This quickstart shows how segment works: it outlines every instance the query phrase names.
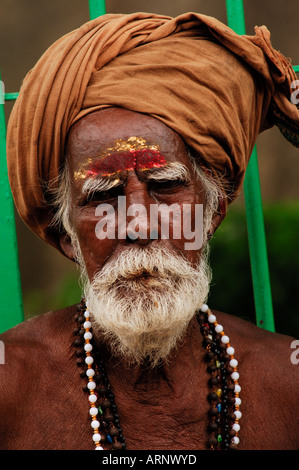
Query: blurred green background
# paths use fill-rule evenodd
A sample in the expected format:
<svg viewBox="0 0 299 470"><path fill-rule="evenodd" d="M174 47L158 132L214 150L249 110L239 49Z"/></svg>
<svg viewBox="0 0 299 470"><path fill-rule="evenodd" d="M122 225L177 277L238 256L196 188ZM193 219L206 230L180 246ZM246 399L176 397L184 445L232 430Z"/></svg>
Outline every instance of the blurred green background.
<svg viewBox="0 0 299 470"><path fill-rule="evenodd" d="M264 208L265 226L267 241L270 274L276 331L282 333L299 337L298 293L299 279L298 267L299 263L298 236L299 202L285 202L266 204ZM213 308L233 314L256 323L252 288L250 263L248 255L248 244L245 211L240 207L232 207L226 219L216 233L211 243L211 263L214 273L211 290L210 303Z"/></svg>
<svg viewBox="0 0 299 470"><path fill-rule="evenodd" d="M283 139L279 131L273 128L259 136L257 144L264 209L276 330L299 338L298 278L299 258L297 243L299 236L299 169L298 150ZM40 2L33 0L0 0L0 65L6 93L18 91L23 78L50 44L67 32L76 28L89 19L88 0L44 0ZM211 243L211 262L214 273L209 304L213 308L242 317L255 322L254 307L247 239L244 200L242 193L239 198L230 208L227 216ZM77 285L78 274L75 266L52 248L46 245L30 232L16 214L16 219L24 310L26 318L77 302L80 298L80 291ZM254 34L254 26L265 24L270 30L273 45L288 57L292 57L294 64L299 65L298 30L298 0L274 0L244 0L247 34ZM189 11L193 11L217 17L220 21L227 22L225 0L128 0L106 0L107 13L130 13L136 11L148 11L173 16ZM4 108L8 120L13 103L7 103ZM2 269L0 276L6 276Z"/></svg>

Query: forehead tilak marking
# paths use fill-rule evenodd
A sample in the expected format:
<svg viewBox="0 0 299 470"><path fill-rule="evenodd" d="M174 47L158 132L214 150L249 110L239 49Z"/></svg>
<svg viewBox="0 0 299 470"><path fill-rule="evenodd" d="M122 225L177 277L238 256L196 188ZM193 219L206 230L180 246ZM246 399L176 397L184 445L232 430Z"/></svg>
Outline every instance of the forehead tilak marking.
<svg viewBox="0 0 299 470"><path fill-rule="evenodd" d="M124 170L128 171L136 169L143 171L163 166L167 163L165 158L160 152L158 145L149 145L143 137L132 136L126 140L122 139L116 140L114 145L106 149L98 156L93 158L89 158L83 163L81 168L74 173L75 180L95 177L100 174L102 176L111 176L116 175ZM108 157L114 156L118 157L113 161Z"/></svg>

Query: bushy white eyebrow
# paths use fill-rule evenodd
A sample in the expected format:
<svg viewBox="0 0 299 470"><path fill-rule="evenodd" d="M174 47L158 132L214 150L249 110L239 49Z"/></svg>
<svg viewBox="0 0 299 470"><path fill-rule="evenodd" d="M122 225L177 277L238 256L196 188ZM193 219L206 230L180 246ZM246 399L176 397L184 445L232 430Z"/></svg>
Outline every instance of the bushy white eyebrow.
<svg viewBox="0 0 299 470"><path fill-rule="evenodd" d="M84 195L89 196L94 193L96 192L100 192L107 191L113 188L122 184L122 180L118 178L115 178L111 179L108 177L97 177L95 178L88 178L83 185L81 190Z"/></svg>
<svg viewBox="0 0 299 470"><path fill-rule="evenodd" d="M180 180L188 182L192 181L191 180L191 175L189 169L184 164L177 162L172 162L167 165L160 167L156 169L152 169L150 172L146 172L145 180L161 180L165 181L170 180Z"/></svg>
<svg viewBox="0 0 299 470"><path fill-rule="evenodd" d="M146 180L155 181L166 181L181 180L185 182L191 182L191 177L189 169L183 164L178 162L174 162L165 166L148 170L144 172L142 180L148 181ZM111 178L108 176L96 176L98 177L88 178L83 185L81 190L83 195L89 196L96 192L102 192L107 191L113 188L124 184L124 180L120 178Z"/></svg>

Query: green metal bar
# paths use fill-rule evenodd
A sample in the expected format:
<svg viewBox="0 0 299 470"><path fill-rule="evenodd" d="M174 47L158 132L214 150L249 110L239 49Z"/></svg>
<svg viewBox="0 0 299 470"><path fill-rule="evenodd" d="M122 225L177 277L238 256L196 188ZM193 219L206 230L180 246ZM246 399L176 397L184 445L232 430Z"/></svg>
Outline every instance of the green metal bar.
<svg viewBox="0 0 299 470"><path fill-rule="evenodd" d="M245 18L244 11L243 0L226 0L226 9L228 26L233 29L236 33L241 35L246 34Z"/></svg>
<svg viewBox="0 0 299 470"><path fill-rule="evenodd" d="M297 66L293 66L294 71L297 73L299 72L299 65Z"/></svg>
<svg viewBox="0 0 299 470"><path fill-rule="evenodd" d="M19 93L17 92L13 92L15 93L5 93L4 97L5 99L5 101L9 101L16 100L18 96Z"/></svg>
<svg viewBox="0 0 299 470"><path fill-rule="evenodd" d="M1 243L0 247L1 269L0 296L2 300L2 305L0 321L0 332L3 332L24 320L21 284L20 279L18 255L17 241L15 223L14 206L8 179L6 157L6 127L4 107L4 97L1 95L0 114L0 162L1 167L0 182L0 210L1 232Z"/></svg>
<svg viewBox="0 0 299 470"><path fill-rule="evenodd" d="M270 331L275 331L271 289L265 232L259 173L256 146L255 146L247 168L244 184L244 190L250 256L254 297L256 313L256 321L257 325ZM227 17L228 25L238 34L246 34L243 0L226 0Z"/></svg>
<svg viewBox="0 0 299 470"><path fill-rule="evenodd" d="M256 310L256 321L258 326L270 331L275 331L274 316L273 310L270 277L269 272L266 239L264 225L264 221L258 165L257 151L255 146L250 159L247 169L244 184L244 190L246 206L246 216L248 232L249 248L251 262L252 278Z"/></svg>
<svg viewBox="0 0 299 470"><path fill-rule="evenodd" d="M98 17L99 16L106 14L106 11L105 0L89 0L89 9L90 19L92 20Z"/></svg>

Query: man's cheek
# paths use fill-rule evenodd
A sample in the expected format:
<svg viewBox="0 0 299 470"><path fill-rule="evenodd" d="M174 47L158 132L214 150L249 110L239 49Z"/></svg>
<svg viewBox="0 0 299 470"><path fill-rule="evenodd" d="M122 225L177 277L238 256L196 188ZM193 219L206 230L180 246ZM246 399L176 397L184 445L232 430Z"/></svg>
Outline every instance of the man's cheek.
<svg viewBox="0 0 299 470"><path fill-rule="evenodd" d="M202 249L204 239L203 216L203 204L197 204L193 205L189 204L183 204L183 233L185 242L184 244L184 248L186 251L190 250L195 251Z"/></svg>
<svg viewBox="0 0 299 470"><path fill-rule="evenodd" d="M113 241L116 237L116 216L114 207L110 204L101 204L96 207L95 213L95 217L100 219L96 222L95 227L95 234L97 239L102 240L108 239Z"/></svg>
<svg viewBox="0 0 299 470"><path fill-rule="evenodd" d="M103 265L108 256L112 253L115 248L115 240L113 239L112 232L110 238L108 238L107 233L101 237L101 229L103 233L112 226L106 224L105 218L100 218L95 216L82 219L76 226L81 253L90 279ZM102 228L98 225L101 221L102 219Z"/></svg>

